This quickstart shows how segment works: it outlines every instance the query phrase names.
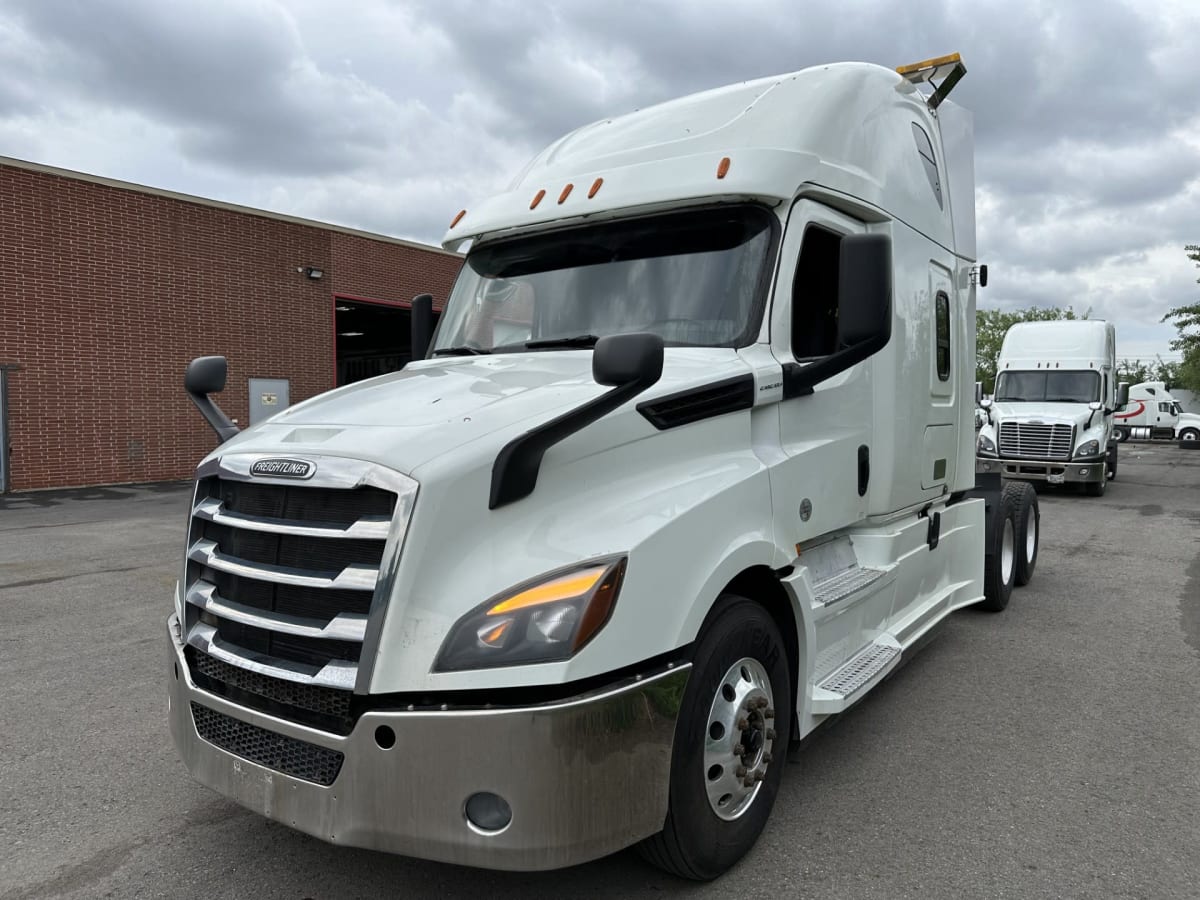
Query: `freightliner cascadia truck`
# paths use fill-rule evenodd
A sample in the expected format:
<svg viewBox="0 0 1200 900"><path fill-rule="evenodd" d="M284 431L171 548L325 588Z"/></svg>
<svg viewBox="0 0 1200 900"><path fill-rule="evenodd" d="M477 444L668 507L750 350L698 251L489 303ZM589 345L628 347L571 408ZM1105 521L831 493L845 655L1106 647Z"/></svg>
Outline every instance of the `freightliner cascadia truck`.
<svg viewBox="0 0 1200 900"><path fill-rule="evenodd" d="M187 367L185 388L223 441L198 467L183 568L166 630L171 733L185 765L195 779L260 814L327 841L474 866L523 870L562 868L637 844L651 861L686 878L712 879L740 860L762 831L778 794L789 749L870 692L954 609L1005 607L1015 579L1032 565L1022 528L1037 500L975 473L974 399L976 266L971 115L944 99L965 70L955 55L895 70L864 63L831 64L697 94L584 127L548 146L505 191L455 216L443 245L469 251L433 336L418 326L416 359L401 371L330 391L239 432L209 396L225 386L225 358L201 357Z"/></svg>
<svg viewBox="0 0 1200 900"><path fill-rule="evenodd" d="M1097 319L1016 323L1006 332L998 359L993 400L982 402L988 419L978 433L979 470L1000 472L1006 480L1038 481L1051 484L1080 485L1089 496L1104 495L1108 481L1117 476L1119 428L1115 427L1114 415L1127 399L1129 385L1117 381L1114 325Z"/></svg>

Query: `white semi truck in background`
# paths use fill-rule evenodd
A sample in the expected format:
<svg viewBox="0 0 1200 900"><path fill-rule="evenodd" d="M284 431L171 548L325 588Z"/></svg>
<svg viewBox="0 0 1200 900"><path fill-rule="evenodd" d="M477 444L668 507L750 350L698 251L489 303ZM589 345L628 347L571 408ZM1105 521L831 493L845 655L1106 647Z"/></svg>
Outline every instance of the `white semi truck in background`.
<svg viewBox="0 0 1200 900"><path fill-rule="evenodd" d="M538 870L579 863L636 843L658 866L694 880L717 877L752 847L775 802L789 748L869 693L952 611L972 604L999 611L1036 560L1036 500L1030 487L975 474L973 423L976 279L971 115L942 100L965 70L956 55L895 71L863 63L826 65L695 95L583 127L538 154L507 191L456 216L444 245L470 248L431 345L418 327L416 360L402 371L333 390L239 433L208 396L225 386L226 360L205 356L188 366L186 389L224 442L199 465L182 575L166 629L171 733L187 768L197 780L265 816L329 841L475 866Z"/></svg>
<svg viewBox="0 0 1200 900"><path fill-rule="evenodd" d="M1200 441L1200 415L1184 412L1179 402L1172 395L1163 381L1137 383L1129 387L1128 403L1115 414L1115 439L1119 442L1130 440L1175 440L1189 444Z"/></svg>
<svg viewBox="0 0 1200 900"><path fill-rule="evenodd" d="M1125 401L1128 385L1116 383L1115 326L1100 320L1018 322L1006 332L998 360L993 397L981 402L987 417L977 436L978 469L1002 474L1005 479L1056 484L1081 484L1089 495L1103 495L1108 481L1116 476L1118 460L1113 416Z"/></svg>

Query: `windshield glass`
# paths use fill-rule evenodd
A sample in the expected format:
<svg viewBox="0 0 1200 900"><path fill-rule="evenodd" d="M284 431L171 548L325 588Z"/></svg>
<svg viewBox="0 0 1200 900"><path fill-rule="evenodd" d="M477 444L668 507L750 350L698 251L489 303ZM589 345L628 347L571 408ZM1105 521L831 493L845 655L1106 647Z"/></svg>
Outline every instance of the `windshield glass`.
<svg viewBox="0 0 1200 900"><path fill-rule="evenodd" d="M594 337L640 331L656 333L669 345L738 347L757 339L774 235L774 216L758 206L730 206L606 223L484 245L470 252L449 299L434 343L434 353L501 348L521 351L531 340L552 346L589 346Z"/></svg>
<svg viewBox="0 0 1200 900"><path fill-rule="evenodd" d="M1100 400L1100 374L1093 371L1043 371L1006 371L999 375L994 399L998 401L1057 402L1089 403Z"/></svg>

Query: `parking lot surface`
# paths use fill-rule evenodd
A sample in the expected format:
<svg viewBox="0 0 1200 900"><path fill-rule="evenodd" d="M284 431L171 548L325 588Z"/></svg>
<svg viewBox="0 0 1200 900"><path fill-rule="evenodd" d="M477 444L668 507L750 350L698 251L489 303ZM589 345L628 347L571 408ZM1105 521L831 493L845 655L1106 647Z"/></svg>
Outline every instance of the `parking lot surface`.
<svg viewBox="0 0 1200 900"><path fill-rule="evenodd" d="M1118 475L1102 499L1055 490L1042 491L1042 548L1033 584L1017 590L1004 614L959 611L889 682L808 742L788 771L772 820L750 856L713 885L692 885L661 874L630 851L564 872L527 874L473 870L328 845L251 814L192 782L175 756L166 725L164 624L181 561L188 492L183 484L0 496L0 865L0 898L78 898L659 897L666 891L698 897L927 898L998 897L1200 898L1200 452L1124 444ZM436 752L412 765L436 778Z"/></svg>

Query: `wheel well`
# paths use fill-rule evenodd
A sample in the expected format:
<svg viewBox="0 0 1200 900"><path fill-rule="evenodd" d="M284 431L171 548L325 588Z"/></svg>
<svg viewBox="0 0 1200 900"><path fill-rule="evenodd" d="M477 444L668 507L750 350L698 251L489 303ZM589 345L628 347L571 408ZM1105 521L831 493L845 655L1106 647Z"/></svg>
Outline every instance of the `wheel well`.
<svg viewBox="0 0 1200 900"><path fill-rule="evenodd" d="M798 681L800 666L798 633L797 624L789 597L774 572L766 566L756 566L743 571L725 586L721 594L734 594L751 599L763 606L771 615L783 637L791 680L793 705L797 705L798 693ZM793 741L799 725L798 718L793 715Z"/></svg>

